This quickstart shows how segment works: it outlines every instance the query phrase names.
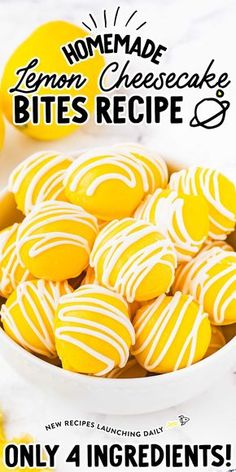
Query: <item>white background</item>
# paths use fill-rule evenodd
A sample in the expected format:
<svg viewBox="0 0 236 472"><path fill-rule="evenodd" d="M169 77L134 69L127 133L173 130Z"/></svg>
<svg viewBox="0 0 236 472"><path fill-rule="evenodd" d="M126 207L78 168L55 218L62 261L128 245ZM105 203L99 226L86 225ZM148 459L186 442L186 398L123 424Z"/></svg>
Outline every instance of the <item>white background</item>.
<svg viewBox="0 0 236 472"><path fill-rule="evenodd" d="M171 71L204 71L211 59L215 59L215 70L219 73L227 71L232 81L225 94L225 98L231 102L224 125L214 130L192 129L187 124L170 126L165 119L162 125L144 126L103 127L96 129L91 123L70 137L53 143L42 143L34 141L7 126L5 149L0 154L0 184L5 185L10 169L19 161L34 151L50 148L69 152L88 146L111 142L137 140L141 143L154 146L164 154L168 161L204 163L210 163L236 178L235 136L236 118L235 96L236 86L235 46L236 42L236 0L161 0L127 1L119 2L121 9L120 22L124 21L134 10L138 10L133 28L146 19L147 23L142 34L168 46L168 51L162 64ZM7 433L17 435L22 432L30 432L43 441L54 441L66 436L68 441L77 442L114 440L107 435L95 431L74 429L70 433L61 431L46 433L43 425L61 417L92 418L98 422L130 429L150 429L163 424L183 413L190 417L191 421L184 427L164 433L157 441L174 443L193 442L223 443L228 441L235 444L236 418L236 379L233 373L228 374L209 391L185 404L166 411L138 417L103 417L83 411L83 405L76 405L70 405L66 398L62 404L55 391L53 397L48 395L43 386L41 391L35 389L33 385L28 384L0 359L0 403L5 413ZM80 24L87 19L90 12L95 14L97 19L101 24L103 9L107 7L108 17L114 15L118 3L114 1L86 0L37 0L0 0L0 67L1 71L11 51L38 25L47 20L64 19ZM190 115L193 103L198 101L198 93L195 91L186 96L185 112ZM206 96L214 96L215 92L207 91Z"/></svg>

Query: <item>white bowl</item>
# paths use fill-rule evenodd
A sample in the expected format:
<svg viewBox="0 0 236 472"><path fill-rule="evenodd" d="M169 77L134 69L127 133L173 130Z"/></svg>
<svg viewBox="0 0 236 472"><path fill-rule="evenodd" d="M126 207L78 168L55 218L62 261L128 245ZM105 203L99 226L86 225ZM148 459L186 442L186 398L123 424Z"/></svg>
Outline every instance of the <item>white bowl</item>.
<svg viewBox="0 0 236 472"><path fill-rule="evenodd" d="M110 414L141 414L164 409L182 403L208 389L213 382L224 376L225 372L231 369L236 361L236 337L220 350L211 356L187 368L171 373L146 378L130 379L115 379L97 378L70 372L50 364L29 353L9 338L0 327L0 353L9 364L20 374L43 390L47 389L53 394L61 395L68 401L78 404L86 410L92 412ZM3 201L7 212L2 212L0 220L0 230L17 220L21 220L21 215L16 210L12 196L4 190L0 195L0 205Z"/></svg>
<svg viewBox="0 0 236 472"><path fill-rule="evenodd" d="M86 411L109 414L141 414L164 409L182 403L208 389L214 381L224 376L225 372L233 367L236 356L236 337L223 348L211 356L187 368L171 373L144 378L132 379L115 379L97 378L70 372L50 364L27 352L8 337L4 331L0 328L0 353L4 356L5 360L29 381L44 390L48 389L53 394L64 396L66 400L78 405Z"/></svg>

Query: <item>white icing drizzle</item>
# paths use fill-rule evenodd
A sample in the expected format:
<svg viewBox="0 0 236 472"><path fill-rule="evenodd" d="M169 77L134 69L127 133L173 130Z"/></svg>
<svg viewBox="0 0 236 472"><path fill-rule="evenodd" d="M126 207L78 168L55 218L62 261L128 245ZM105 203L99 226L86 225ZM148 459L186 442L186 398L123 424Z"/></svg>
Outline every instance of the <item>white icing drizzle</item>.
<svg viewBox="0 0 236 472"><path fill-rule="evenodd" d="M171 275L170 279L170 283L167 288L167 292L173 281L176 264L176 256L171 243L168 239L163 238L155 241L156 235L160 236L155 227L155 226L142 221L138 221L131 218L125 218L120 221L115 220L108 224L98 235L91 253L90 260L90 265L95 268L95 275L98 279L97 269L100 259L104 257L101 283L105 286L114 290L125 296L128 302L133 302L136 297L136 293L140 285L145 278L157 264L169 267ZM111 285L110 278L114 267L122 257L126 251L133 247L134 254L124 259L123 263L119 270L115 283ZM138 249L135 248L135 245L149 235L153 241L150 243L145 242L145 245ZM165 260L166 256L172 256L172 261Z"/></svg>
<svg viewBox="0 0 236 472"><path fill-rule="evenodd" d="M222 324L227 318L227 311L232 301L236 299L236 254L222 249L218 247L214 247L210 249L200 252L198 256L190 262L185 265L179 267L176 273L176 277L173 289L173 291L180 290L184 293L189 293L204 306L208 292L216 283L218 288L220 283L221 288L217 291L216 296L212 301L211 315L215 323ZM212 268L217 268L217 273L213 275L208 274Z"/></svg>
<svg viewBox="0 0 236 472"><path fill-rule="evenodd" d="M72 158L63 155L53 151L42 152L36 153L26 159L15 168L9 179L8 187L11 192L15 194L20 191L22 185L30 176L30 181L28 184L25 195L24 210L26 214L30 212L34 205L43 201L50 200L56 200L63 191L63 180L65 171L72 161ZM49 172L54 172L51 176L47 178L45 182L41 185L40 189L35 190L40 182ZM40 169L36 170L39 165Z"/></svg>
<svg viewBox="0 0 236 472"><path fill-rule="evenodd" d="M112 148L106 148L98 148L92 149L82 154L73 162L65 173L64 186L69 185L70 190L74 192L79 186L82 179L90 172L96 171L97 177L87 186L86 193L87 196L93 196L100 185L109 180L116 180L122 182L127 186L134 189L137 185L136 174L137 172L142 182L144 192L148 192L149 187L148 178L146 167L131 154L124 155L116 151ZM106 170L106 166L113 166L115 170L107 172Z"/></svg>
<svg viewBox="0 0 236 472"><path fill-rule="evenodd" d="M190 167L189 169L185 169L175 173L171 176L169 185L171 189L182 192L197 195L201 194L205 197L209 205L213 207L218 212L219 216L217 219L210 214L209 218L211 223L211 227L209 232L209 236L214 239L225 239L227 234L233 231L236 220L236 215L224 206L220 198L219 179L220 173L217 171L212 169L195 167ZM219 219L221 215L228 221L223 224ZM220 230L221 235L218 230Z"/></svg>
<svg viewBox="0 0 236 472"><path fill-rule="evenodd" d="M170 238L170 239L174 244L175 249L177 253L178 261L188 261L198 252L205 239L205 237L199 240L194 240L189 234L186 228L183 211L184 205L184 199L176 192L171 190L169 194L159 188L152 195L148 195L146 198L137 209L134 215L136 217L144 220L155 225L160 233Z"/></svg>
<svg viewBox="0 0 236 472"><path fill-rule="evenodd" d="M31 241L32 245L28 255L33 258L46 251L56 246L71 245L83 248L89 255L90 251L89 243L86 238L80 236L78 228L77 233L66 231L56 231L50 230L50 224L59 223L65 221L77 223L90 229L96 235L98 231L98 227L96 218L88 213L80 207L66 202L52 201L47 201L37 205L23 221L20 226L17 239L17 250L20 258L20 250L27 242ZM44 227L44 232L39 231Z"/></svg>
<svg viewBox="0 0 236 472"><path fill-rule="evenodd" d="M162 295L145 309L140 318L138 318L134 325L136 336L136 343L140 346L132 352L135 356L141 353L147 348L149 349L144 362L144 367L150 371L157 371L159 366L168 353L170 348L178 336L179 329L184 322L186 317L188 317L188 311L193 300L192 296L188 296L183 305L176 320L175 324L163 348L157 357L155 354L164 332L168 325L176 314L180 301L183 296L181 292L177 292L163 309L146 339L140 344L140 338L148 322L154 317L157 310L161 306L167 295ZM193 363L196 352L197 341L199 329L204 319L209 316L205 313L200 305L193 324L189 333L183 341L183 345L177 359L173 370L178 370L185 355L187 350L189 349L189 355L187 363L187 367Z"/></svg>
<svg viewBox="0 0 236 472"><path fill-rule="evenodd" d="M210 239L207 239L204 243L201 249L201 252L209 250L215 247L221 248L223 250L233 252L234 250L232 246L223 240L219 240L215 241Z"/></svg>
<svg viewBox="0 0 236 472"><path fill-rule="evenodd" d="M81 285L95 284L99 284L98 283L95 278L95 274L94 269L89 266L86 270L86 273L81 283Z"/></svg>
<svg viewBox="0 0 236 472"><path fill-rule="evenodd" d="M134 344L135 340L134 329L128 317L128 306L124 299L119 295L114 293L103 287L96 285L83 285L72 294L66 295L61 298L58 310L58 318L63 325L56 328L55 333L56 339L73 344L92 356L97 360L105 364L105 368L95 375L100 376L105 375L115 367L114 359L110 358L102 353L102 342L106 343L116 350L119 356L119 368L124 367L128 360L129 356L129 347L119 333L106 326L106 318L109 318L122 326L128 332L130 339L130 344ZM79 339L79 334L85 334L100 341L97 349L87 345ZM114 301L112 304L112 299L116 299L123 304L123 309L116 307ZM87 318L80 316L80 312L87 312ZM96 316L96 321L90 320L91 314ZM74 323L73 327L70 323Z"/></svg>
<svg viewBox="0 0 236 472"><path fill-rule="evenodd" d="M156 182L156 178L158 175L158 181L160 181L160 185L157 185L163 188L166 187L168 180L168 171L167 166L164 160L156 151L146 148L146 147L136 143L124 143L116 145L112 147L119 152L124 155L129 155L130 158L136 160L141 158L142 164L147 174L149 181L149 187L148 192L152 193L156 190L157 186ZM155 169L155 175L151 166L151 164Z"/></svg>
<svg viewBox="0 0 236 472"><path fill-rule="evenodd" d="M56 353L53 333L54 329L54 320L56 308L60 298L63 294L72 292L67 281L63 282L55 282L40 280L21 283L16 290L16 301L8 305L2 305L1 310L1 316L4 326L7 326L22 347L32 352L49 357L55 357ZM41 348L39 348L29 342L29 335L24 334L20 320L21 316L23 318L34 335L38 338ZM37 327L27 310L27 305L30 305L38 324ZM15 319L14 312L16 309L20 314L18 321ZM50 331L46 325L46 321L49 323Z"/></svg>
<svg viewBox="0 0 236 472"><path fill-rule="evenodd" d="M16 238L19 225L16 223L3 232L5 233L0 236L2 237L0 247L0 291L4 297L8 297L18 284L27 280L30 276L30 272L24 267L20 263L17 256L16 245ZM11 245L9 242L11 238L12 240Z"/></svg>

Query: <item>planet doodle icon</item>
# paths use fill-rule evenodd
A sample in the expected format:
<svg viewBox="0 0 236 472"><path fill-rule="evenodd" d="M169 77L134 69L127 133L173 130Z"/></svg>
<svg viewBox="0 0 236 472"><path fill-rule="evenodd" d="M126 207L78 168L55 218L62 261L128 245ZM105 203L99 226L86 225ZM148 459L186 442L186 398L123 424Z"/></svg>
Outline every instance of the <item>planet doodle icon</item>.
<svg viewBox="0 0 236 472"><path fill-rule="evenodd" d="M191 127L196 127L200 126L206 129L212 129L220 126L224 122L225 118L226 112L230 105L230 102L226 100L222 101L215 98L205 98L195 105L194 116L189 123Z"/></svg>

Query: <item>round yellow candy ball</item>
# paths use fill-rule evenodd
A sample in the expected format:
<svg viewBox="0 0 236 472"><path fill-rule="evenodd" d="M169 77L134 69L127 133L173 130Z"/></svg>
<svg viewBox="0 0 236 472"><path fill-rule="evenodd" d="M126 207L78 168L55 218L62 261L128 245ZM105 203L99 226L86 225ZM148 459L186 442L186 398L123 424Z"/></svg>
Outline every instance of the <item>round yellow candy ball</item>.
<svg viewBox="0 0 236 472"><path fill-rule="evenodd" d="M208 205L210 221L209 236L213 239L223 239L234 230L236 219L236 185L219 172L213 169L198 167L191 167L175 173L171 176L169 185L171 189L188 194L195 195L200 195L204 197Z"/></svg>
<svg viewBox="0 0 236 472"><path fill-rule="evenodd" d="M152 193L158 188L166 188L168 181L168 169L166 163L159 153L154 150L142 145L135 143L123 143L117 144L114 147L118 152L125 155L129 154L133 159L141 163L145 170L147 175L148 183L148 193Z"/></svg>
<svg viewBox="0 0 236 472"><path fill-rule="evenodd" d="M169 189L162 190L158 188L153 194L149 194L136 210L135 214L135 218L141 219L153 224L157 227L158 231L170 239L174 245L179 262L190 260L199 250L206 239L208 234L209 228L208 210L206 202L201 196L197 196L180 194Z"/></svg>
<svg viewBox="0 0 236 472"><path fill-rule="evenodd" d="M200 251L199 255L187 263L179 266L176 272L176 276L173 286L173 292L181 290L184 293L191 294L198 302L202 304L209 315L210 320L213 325L224 325L236 323L236 253L227 250L223 250L216 246L208 250Z"/></svg>
<svg viewBox="0 0 236 472"><path fill-rule="evenodd" d="M211 328L208 316L200 305L194 301L192 297L178 292L173 297L164 295L160 296L154 302L139 309L133 321L136 337L136 343L132 351L138 362L148 371L158 373L165 373L177 370L189 366L203 358L209 345L211 337Z"/></svg>
<svg viewBox="0 0 236 472"><path fill-rule="evenodd" d="M64 192L63 181L65 172L71 163L73 159L59 153L51 151L46 151L42 152L39 152L30 156L18 165L13 171L10 176L8 186L9 191L15 195L17 206L24 214L28 214L37 203L49 200L59 200L66 201L66 197Z"/></svg>
<svg viewBox="0 0 236 472"><path fill-rule="evenodd" d="M56 281L77 277L88 265L90 252L94 242L98 229L96 218L89 214L79 207L66 202L53 201L49 201L36 205L34 208L26 217L19 228L17 242L17 249L20 260L35 277Z"/></svg>
<svg viewBox="0 0 236 472"><path fill-rule="evenodd" d="M146 168L143 162L130 153L123 154L111 147L94 149L80 154L67 170L64 182L66 195L69 201L73 203L81 206L101 220L106 221L131 215L149 189L149 178L150 170Z"/></svg>
<svg viewBox="0 0 236 472"><path fill-rule="evenodd" d="M33 278L28 269L20 264L17 254L17 246L16 241L19 228L19 224L15 223L15 224L8 228L0 232L0 293L3 297L7 298L16 288L20 283L29 280Z"/></svg>
<svg viewBox="0 0 236 472"><path fill-rule="evenodd" d="M168 291L174 279L176 263L176 255L173 247L170 241L159 233L156 227L144 221L139 221L132 218L124 218L126 219L112 221L107 225L101 231L96 239L90 258L90 264L95 270L95 277L98 283L119 293L124 296L128 302L149 300L163 293Z"/></svg>
<svg viewBox="0 0 236 472"><path fill-rule="evenodd" d="M27 350L35 354L51 358L56 357L56 353L54 335L54 320L57 305L61 296L72 291L67 281L55 283L50 281L38 280L34 280L21 283L10 296L6 302L1 308L1 318L5 332L17 343Z"/></svg>
<svg viewBox="0 0 236 472"><path fill-rule="evenodd" d="M91 284L82 286L73 293L62 297L58 306L55 324L55 334L57 351L62 363L63 368L71 371L99 376L106 375L116 367L124 367L128 361L130 348L134 341L134 330L129 317L127 304L121 296L103 287Z"/></svg>

